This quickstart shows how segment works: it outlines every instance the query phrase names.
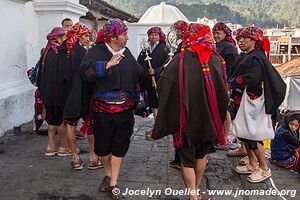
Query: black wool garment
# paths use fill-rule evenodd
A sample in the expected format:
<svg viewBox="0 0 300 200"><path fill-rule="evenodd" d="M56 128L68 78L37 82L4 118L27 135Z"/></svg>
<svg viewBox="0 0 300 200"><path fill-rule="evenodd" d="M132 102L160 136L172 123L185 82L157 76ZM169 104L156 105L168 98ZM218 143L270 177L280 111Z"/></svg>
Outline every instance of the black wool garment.
<svg viewBox="0 0 300 200"><path fill-rule="evenodd" d="M258 59L262 67L262 79L264 87L265 102L266 112L268 114L274 114L283 101L285 96L286 89L286 85L282 78L274 67L270 62L263 51L260 49L256 49L243 56L243 58L238 60L233 64L235 68L231 75L230 79L235 78L246 73L251 66L252 61L254 58Z"/></svg>
<svg viewBox="0 0 300 200"><path fill-rule="evenodd" d="M231 43L224 39L219 43L217 43L217 53L225 60L226 64L226 69L227 75L231 68L233 63L236 61L238 54L237 48Z"/></svg>
<svg viewBox="0 0 300 200"><path fill-rule="evenodd" d="M113 90L121 90L129 92L134 93L136 85L140 80L144 73L142 67L138 64L136 60L127 47L124 52L124 56L118 65L111 67L108 71L109 75L104 78L97 78L96 75L92 76L87 76L85 72L91 68L95 69L96 63L98 61L104 61L108 62L113 56L104 43L98 43L97 45L88 51L82 62L83 72L82 77L88 81L94 81L96 85L96 89L101 92L105 92Z"/></svg>
<svg viewBox="0 0 300 200"><path fill-rule="evenodd" d="M67 103L68 107L64 112L64 117L68 119L74 119L83 117L87 117L90 111L90 106L91 100L95 90L102 92L106 92L114 90L121 90L133 93L136 92L136 86L139 85L141 89L145 74L143 68L138 64L136 60L131 53L127 47L124 53L125 57L123 57L119 64L110 68L107 72L109 74L105 77L99 78L96 75L96 62L101 61L108 62L113 56L104 43L99 43L90 49L89 49L82 62L79 68L76 72L73 85L72 90Z"/></svg>

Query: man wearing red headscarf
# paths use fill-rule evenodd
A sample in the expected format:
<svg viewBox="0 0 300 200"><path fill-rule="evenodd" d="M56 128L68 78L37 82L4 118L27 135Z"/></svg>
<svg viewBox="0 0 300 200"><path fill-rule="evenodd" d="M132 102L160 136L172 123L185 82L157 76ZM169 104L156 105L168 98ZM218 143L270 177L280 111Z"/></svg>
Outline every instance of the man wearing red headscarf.
<svg viewBox="0 0 300 200"><path fill-rule="evenodd" d="M188 23L182 20L180 20L176 21L171 27L171 31L172 29L176 34L176 39L177 49L175 53L175 54L179 54L181 49L183 40L182 41L183 33L187 31L188 25Z"/></svg>
<svg viewBox="0 0 300 200"><path fill-rule="evenodd" d="M221 146L225 144L222 125L226 115L226 111L228 103L228 99L225 85L226 81L225 62L217 53L210 29L209 27L201 24L191 23L183 37L183 44L180 54L176 55L166 68L160 78L158 84L158 93L164 95L159 95L159 110L153 131L152 138L158 139L170 134L173 135L174 146L178 152L182 163L181 168L183 179L187 188L195 192L188 195L191 200L197 200L199 194L203 200L205 195L197 191L204 173L207 160L207 154L218 142Z"/></svg>
<svg viewBox="0 0 300 200"><path fill-rule="evenodd" d="M176 34L176 39L177 49L174 55L175 57L175 55L180 53L182 46L183 38L183 34L187 31L188 25L188 23L182 20L178 20L171 26L171 30L173 30ZM175 153L174 160L172 160L169 162L169 166L173 168L180 169L181 169L181 164L180 157L178 153L175 148Z"/></svg>
<svg viewBox="0 0 300 200"><path fill-rule="evenodd" d="M263 95L264 95L265 101L265 106L266 114L270 114L273 115L284 99L286 86L279 74L269 61L266 55L268 55L270 49L269 45L270 45L269 41L263 36L263 32L258 26L251 26L244 28L240 34L239 46L246 54L234 64L235 68L233 72L229 78L230 86L235 94L234 102L238 107L241 102L243 91L247 88L247 94L253 101ZM238 138L245 143L246 148L249 159L249 164L242 166L236 166L235 171L241 174L250 174L247 179L250 183L256 183L261 182L271 177L271 171L266 162L264 153L263 142L242 138Z"/></svg>
<svg viewBox="0 0 300 200"><path fill-rule="evenodd" d="M168 52L169 52L166 46L166 39L165 35L160 27L151 27L147 32L148 37L149 49L145 49L141 51L139 55L137 60L140 65L144 67L145 70L149 71L149 74L145 82L145 86L147 91L147 104L152 110L155 120L157 113L158 103L156 90L152 82L152 77L154 76L155 77L155 81L157 82L160 71L164 64L168 58ZM152 69L150 67L148 61L145 61L146 55L146 50L148 54L152 59L150 60ZM147 135L151 134L150 130Z"/></svg>
<svg viewBox="0 0 300 200"><path fill-rule="evenodd" d="M87 47L89 46L89 39L91 31L87 26L80 22L77 22L70 30L67 35L69 37L66 43L66 46L68 50L69 66L69 71L73 71L70 77L68 78L72 80L70 87L70 91L73 84L73 81L75 77L75 74L81 63L87 51ZM80 118L74 118L70 117L68 113L71 112L72 108L70 102L68 101L72 101L72 95L68 96L66 105L64 111L64 121L67 125L67 133L69 145L72 153L72 161L71 163L74 170L79 170L83 169L83 164L79 158L78 153L78 148L76 148L76 142L75 133L77 122ZM88 137L90 153L88 169L98 169L102 167L101 160L94 152L94 137L92 132L88 132ZM80 89L73 86L72 90L83 90L84 88ZM87 116L81 116L85 119Z"/></svg>
<svg viewBox="0 0 300 200"><path fill-rule="evenodd" d="M232 32L230 28L224 23L222 22L218 22L220 23L215 24L213 28L213 33L214 39L216 43L217 49L217 51L222 57L225 61L226 63L226 67L227 75L232 65L235 61L238 54L235 41L232 37Z"/></svg>
<svg viewBox="0 0 300 200"><path fill-rule="evenodd" d="M101 157L104 168L105 175L99 186L99 191L108 193L114 199L124 199L121 193L115 193L119 190L118 183L118 179L123 159L129 148L130 142L130 138L133 132L134 120L133 110L139 98L140 84L144 76L144 70L138 63L126 46L128 40L126 24L119 19L110 19L104 23L103 27L98 33L95 46L89 49L83 60L73 85L74 91L71 92L71 97L68 102L70 106L69 112L65 113L69 117L83 117L92 109L93 119L93 126L95 142L95 154ZM89 90L89 88L83 89L85 85L91 85L94 90Z"/></svg>
<svg viewBox="0 0 300 200"><path fill-rule="evenodd" d="M225 61L226 65L226 72L227 76L230 71L231 67L235 67L231 65L235 62L235 61L238 55L236 44L235 40L232 37L232 32L230 28L223 22L218 22L220 23L215 24L213 28L213 32L214 40L215 40L218 54L222 56L222 57ZM230 130L230 125L231 121L230 114L228 111L225 121L224 126L224 134L226 141ZM227 146L227 142L224 146L216 146L216 148L218 148L222 149Z"/></svg>

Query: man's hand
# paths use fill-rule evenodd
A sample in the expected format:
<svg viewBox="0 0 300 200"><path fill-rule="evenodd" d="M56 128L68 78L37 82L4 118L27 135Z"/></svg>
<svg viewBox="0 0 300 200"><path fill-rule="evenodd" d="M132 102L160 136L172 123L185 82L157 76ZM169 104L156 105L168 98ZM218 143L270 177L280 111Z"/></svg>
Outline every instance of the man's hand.
<svg viewBox="0 0 300 200"><path fill-rule="evenodd" d="M150 68L149 70L149 74L150 76L154 76L155 74L155 72L153 68Z"/></svg>
<svg viewBox="0 0 300 200"><path fill-rule="evenodd" d="M106 65L106 69L110 69L109 68L118 64L119 64L119 63L124 56L124 55L125 54L119 53L115 55L109 60L111 61L108 61Z"/></svg>

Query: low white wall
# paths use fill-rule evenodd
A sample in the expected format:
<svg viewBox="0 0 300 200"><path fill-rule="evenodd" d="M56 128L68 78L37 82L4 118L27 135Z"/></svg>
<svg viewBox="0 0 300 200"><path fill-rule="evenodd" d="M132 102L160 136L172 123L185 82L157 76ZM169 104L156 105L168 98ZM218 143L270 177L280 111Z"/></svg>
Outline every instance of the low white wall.
<svg viewBox="0 0 300 200"><path fill-rule="evenodd" d="M34 87L32 86L27 78L26 72L28 68L28 64L33 65L36 61L36 53L37 43L33 42L36 37L35 33L38 32L35 25L36 21L33 19L37 16L29 15L28 16L25 7L25 1L21 2L6 0L2 0L0 8L0 17L3 29L0 35L0 42L2 47L0 50L0 136L2 136L4 132L14 127L31 120L33 116L33 95Z"/></svg>
<svg viewBox="0 0 300 200"><path fill-rule="evenodd" d="M34 113L34 93L35 87L30 82L27 77L26 71L35 65L39 58L41 48L46 45L46 35L51 31L54 26L61 26L62 19L68 17L77 22L80 16L84 15L89 9L79 4L79 0L37 0L33 1L23 0L1 0L0 12L1 26L3 29L0 35L0 41L1 45L0 52L0 137L8 130L32 120Z"/></svg>

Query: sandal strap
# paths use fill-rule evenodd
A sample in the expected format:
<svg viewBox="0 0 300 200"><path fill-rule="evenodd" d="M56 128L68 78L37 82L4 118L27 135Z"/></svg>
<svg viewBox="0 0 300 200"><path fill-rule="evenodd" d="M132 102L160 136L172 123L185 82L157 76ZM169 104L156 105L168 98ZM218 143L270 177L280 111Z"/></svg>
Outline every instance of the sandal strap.
<svg viewBox="0 0 300 200"><path fill-rule="evenodd" d="M255 180L263 178L270 175L267 174L269 170L269 168L266 170L264 170L260 168L258 168L258 169L254 171L251 175L248 176L250 179Z"/></svg>
<svg viewBox="0 0 300 200"><path fill-rule="evenodd" d="M80 167L82 164L83 163L81 159L78 160L74 162L73 160L71 163L74 169L75 168Z"/></svg>
<svg viewBox="0 0 300 200"><path fill-rule="evenodd" d="M97 161L91 160L89 160L89 165L93 165L93 166L97 165L98 161L97 159Z"/></svg>
<svg viewBox="0 0 300 200"><path fill-rule="evenodd" d="M253 167L249 164L247 164L246 167L251 171L255 172L255 171L258 169Z"/></svg>

